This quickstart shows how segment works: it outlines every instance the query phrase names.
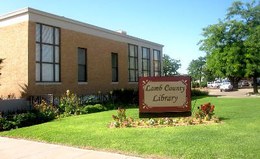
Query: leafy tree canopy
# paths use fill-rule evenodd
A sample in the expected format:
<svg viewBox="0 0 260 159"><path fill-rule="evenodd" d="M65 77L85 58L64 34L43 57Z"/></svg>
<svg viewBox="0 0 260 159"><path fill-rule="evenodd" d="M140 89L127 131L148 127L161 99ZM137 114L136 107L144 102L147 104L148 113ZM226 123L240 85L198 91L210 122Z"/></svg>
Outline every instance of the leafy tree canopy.
<svg viewBox="0 0 260 159"><path fill-rule="evenodd" d="M179 74L178 70L181 66L180 60L177 60L172 58L168 55L164 54L163 57L163 74L166 76L174 75L178 75Z"/></svg>
<svg viewBox="0 0 260 159"><path fill-rule="evenodd" d="M206 61L205 57L198 57L200 58L191 61L187 69L188 70L188 74L192 77L194 81L197 80L199 80L201 84L202 75L203 77L204 73L204 69Z"/></svg>
<svg viewBox="0 0 260 159"><path fill-rule="evenodd" d="M207 68L211 71L216 75L222 77L229 77L231 81L234 85L236 87L239 79L243 77L253 77L256 81L256 77L260 75L260 48L259 41L260 35L259 31L260 21L260 1L257 2L253 1L250 3L243 3L239 1L233 3L231 7L227 11L226 17L222 20L221 20L216 24L211 25L203 29L203 34L204 39L200 41L200 50L206 51L207 55L206 58ZM254 89L254 92L257 92L257 89Z"/></svg>

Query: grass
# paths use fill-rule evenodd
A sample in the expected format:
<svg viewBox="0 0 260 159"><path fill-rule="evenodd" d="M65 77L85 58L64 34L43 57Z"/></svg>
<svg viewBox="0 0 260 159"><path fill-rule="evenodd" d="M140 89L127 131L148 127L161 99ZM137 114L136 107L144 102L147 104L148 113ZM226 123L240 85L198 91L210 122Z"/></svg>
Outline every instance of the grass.
<svg viewBox="0 0 260 159"><path fill-rule="evenodd" d="M17 129L0 133L0 136L5 136L35 140L84 148L103 150L147 157L160 158L253 158L260 158L259 147L260 149L260 98L252 98L232 99L209 97L197 99L195 108L203 103L210 102L216 106L215 113L222 119L223 123L219 124L209 125L183 126L175 127L153 128L133 128L111 129L106 126L112 121L111 115L116 113L116 111L110 111L86 115L76 116L55 120L55 121L34 126ZM128 109L126 112L127 116L138 118L138 109Z"/></svg>

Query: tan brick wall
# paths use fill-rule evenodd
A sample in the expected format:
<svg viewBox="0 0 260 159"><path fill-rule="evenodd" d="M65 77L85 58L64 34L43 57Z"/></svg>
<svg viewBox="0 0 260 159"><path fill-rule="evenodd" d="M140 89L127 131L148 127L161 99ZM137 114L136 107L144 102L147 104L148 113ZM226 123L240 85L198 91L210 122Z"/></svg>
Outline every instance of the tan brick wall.
<svg viewBox="0 0 260 159"><path fill-rule="evenodd" d="M13 94L16 98L20 97L20 95L23 90L22 88L28 83L28 27L28 22L22 22L22 23L10 25L11 26L1 27L0 30L0 38L1 36L0 45L0 58L4 58L5 59L3 64L2 65L3 68L0 71L2 74L0 77L0 96L6 97Z"/></svg>
<svg viewBox="0 0 260 159"><path fill-rule="evenodd" d="M107 92L114 89L129 88L137 88L137 84L129 85L128 80L128 44L111 40L93 36L65 29L61 29L61 83L57 84L43 84L35 83L35 23L30 22L29 33L29 80L28 91L29 95L35 95L52 93L56 95L59 95L63 93L68 89L79 94L87 94L96 93L99 91L103 92ZM78 77L77 72L78 67L77 60L77 47L86 48L87 50L87 62L88 80L87 84L79 84L77 78ZM119 71L119 82L112 84L111 57L111 52L118 53Z"/></svg>

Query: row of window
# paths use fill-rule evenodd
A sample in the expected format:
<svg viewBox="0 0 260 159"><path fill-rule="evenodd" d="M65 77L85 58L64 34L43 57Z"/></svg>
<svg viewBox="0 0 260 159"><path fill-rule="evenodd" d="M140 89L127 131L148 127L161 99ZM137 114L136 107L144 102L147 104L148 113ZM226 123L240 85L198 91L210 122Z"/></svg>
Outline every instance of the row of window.
<svg viewBox="0 0 260 159"><path fill-rule="evenodd" d="M46 25L37 23L36 26L36 82L60 82L60 29L56 27ZM129 63L128 61L129 67L128 65L129 71L129 82L137 82L139 74L138 73L138 46L130 44L128 49L129 53L128 57ZM78 54L78 82L87 82L88 77L87 74L87 49L83 48L78 48L77 52ZM142 46L142 76L151 76L151 60L150 49ZM161 54L159 50L153 50L153 76L161 76ZM112 77L112 82L118 82L119 77L118 76L118 53L111 53Z"/></svg>
<svg viewBox="0 0 260 159"><path fill-rule="evenodd" d="M78 82L86 82L87 80L87 49L82 48L78 48ZM112 73L112 82L118 82L118 54L116 53L111 53L111 57Z"/></svg>
<svg viewBox="0 0 260 159"><path fill-rule="evenodd" d="M138 46L130 44L129 45L129 81L132 82L137 82L138 80ZM142 47L142 59L142 76L147 77L147 76L151 76L151 59L150 48ZM153 76L161 76L161 53L159 50L155 50L154 48L153 53Z"/></svg>

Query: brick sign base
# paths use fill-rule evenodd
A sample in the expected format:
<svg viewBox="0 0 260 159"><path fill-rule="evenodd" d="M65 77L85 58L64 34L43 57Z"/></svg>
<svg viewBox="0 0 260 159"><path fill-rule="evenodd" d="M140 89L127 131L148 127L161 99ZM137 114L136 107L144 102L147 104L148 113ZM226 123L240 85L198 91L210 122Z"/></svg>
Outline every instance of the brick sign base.
<svg viewBox="0 0 260 159"><path fill-rule="evenodd" d="M169 77L140 77L139 80L139 117L143 118L144 117L164 117L187 116L191 116L191 80L190 76L171 76Z"/></svg>

